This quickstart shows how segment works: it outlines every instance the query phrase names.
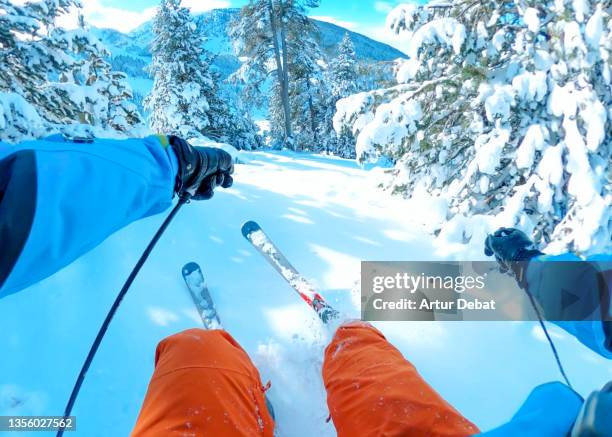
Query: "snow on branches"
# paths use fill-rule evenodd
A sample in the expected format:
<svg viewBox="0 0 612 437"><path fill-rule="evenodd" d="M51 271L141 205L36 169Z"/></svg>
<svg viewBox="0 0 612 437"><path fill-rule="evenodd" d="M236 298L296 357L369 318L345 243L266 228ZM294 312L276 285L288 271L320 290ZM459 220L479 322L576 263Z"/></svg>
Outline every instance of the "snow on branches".
<svg viewBox="0 0 612 437"><path fill-rule="evenodd" d="M66 125L85 123L95 127L124 133L141 124L141 117L131 100L132 94L124 74L114 71L104 59L108 54L103 46L86 28L82 18L77 29L67 30L58 26L56 22L61 15L79 8L78 0L44 0L20 4L6 0L0 0L0 140L19 141L25 138L40 136Z"/></svg>
<svg viewBox="0 0 612 437"><path fill-rule="evenodd" d="M553 0L483 1L454 0L421 6L400 4L388 17L388 24L395 32L411 32L408 60L402 61L397 70L397 86L351 96L340 101L334 120L336 130L349 129L356 135L358 158L363 162L385 154L396 163L390 188L408 197L425 189L432 196L447 201L447 228L461 223L461 241L468 242L474 231L469 223L486 223L491 228L504 225L522 227L551 251L569 250L587 252L610 249L612 229L612 183L610 179L611 139L610 106L612 99L610 55L612 51L612 5L608 2L597 3L587 0Z"/></svg>
<svg viewBox="0 0 612 437"><path fill-rule="evenodd" d="M158 133L173 134L188 138L201 136L210 125L210 100L216 91L209 67L209 56L203 48L203 37L197 28L188 8L181 6L181 0L162 0L153 22L154 41L151 47L153 58L149 71L154 78L153 89L145 101L145 107L150 113L149 123L152 130Z"/></svg>
<svg viewBox="0 0 612 437"><path fill-rule="evenodd" d="M244 85L244 93L254 107L268 107L268 117L271 122L273 145L296 149L309 150L316 149L321 115L321 101L325 94L323 90L321 61L323 57L318 44L318 30L312 21L307 18L307 11L318 6L318 0L297 0L293 1L273 0L251 0L241 9L239 18L232 24L231 35L243 63L240 69L233 75L233 79Z"/></svg>
<svg viewBox="0 0 612 437"><path fill-rule="evenodd" d="M154 132L178 135L188 139L206 138L229 143L236 148L249 149L261 147L261 139L257 134L255 126L237 95L220 87L220 76L210 68L214 56L204 48L205 36L187 7L181 6L181 0L162 0L153 23L154 40L152 46L153 61L148 68L154 79L153 89L145 100L144 106L150 112L149 125Z"/></svg>

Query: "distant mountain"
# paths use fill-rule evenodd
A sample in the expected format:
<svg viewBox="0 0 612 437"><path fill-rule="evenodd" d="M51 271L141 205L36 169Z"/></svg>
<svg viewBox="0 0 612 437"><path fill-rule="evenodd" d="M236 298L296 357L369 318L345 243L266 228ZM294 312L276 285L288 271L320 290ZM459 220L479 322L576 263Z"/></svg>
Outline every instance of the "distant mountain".
<svg viewBox="0 0 612 437"><path fill-rule="evenodd" d="M153 38L152 21L148 21L130 33L126 34L110 29L93 29L94 33L98 36L111 52L111 61L116 69L124 71L132 78L148 78L143 68L150 63L151 59L149 48ZM228 34L231 21L237 17L240 9L234 8L215 9L196 16L197 24L207 38L205 46L209 51L216 55L215 66L224 78L235 71L241 65L234 51L232 41ZM333 24L312 19L320 31L320 44L325 53L330 57L336 56L336 47L347 31L355 46L357 56L360 60L377 62L382 61L389 61L399 58L406 58L405 54L390 46Z"/></svg>
<svg viewBox="0 0 612 437"><path fill-rule="evenodd" d="M346 29L340 26L327 22L311 19L316 25L320 32L320 44L329 56L336 56L336 49L344 34L348 32L351 40L354 44L357 57L361 60L378 61L391 61L400 58L408 58L405 54L398 50L384 43L379 42L361 34Z"/></svg>

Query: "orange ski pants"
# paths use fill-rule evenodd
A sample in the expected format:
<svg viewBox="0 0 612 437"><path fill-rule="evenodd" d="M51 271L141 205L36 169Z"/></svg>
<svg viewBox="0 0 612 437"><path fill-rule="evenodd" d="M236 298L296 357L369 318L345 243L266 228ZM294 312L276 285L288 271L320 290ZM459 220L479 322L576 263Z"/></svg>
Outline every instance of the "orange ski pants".
<svg viewBox="0 0 612 437"><path fill-rule="evenodd" d="M191 329L164 339L157 347L154 373L132 436L136 437L179 436L273 436L274 422L266 407L264 390L258 372L246 353L226 331ZM325 352L323 375L331 417L340 437L386 436L466 436L477 434L479 430L443 399L423 380L414 367L385 338L378 330L363 322L351 322L340 327Z"/></svg>

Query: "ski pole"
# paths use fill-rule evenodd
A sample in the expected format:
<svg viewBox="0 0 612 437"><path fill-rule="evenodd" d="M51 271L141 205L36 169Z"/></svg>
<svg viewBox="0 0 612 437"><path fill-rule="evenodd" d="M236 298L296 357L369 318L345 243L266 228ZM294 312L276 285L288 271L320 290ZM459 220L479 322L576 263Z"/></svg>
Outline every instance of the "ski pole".
<svg viewBox="0 0 612 437"><path fill-rule="evenodd" d="M190 194L184 194L180 198L177 204L169 214L160 227L148 245L131 272L116 298L100 328L80 371L74 385L64 413L64 419L70 417L74 405L79 393L85 377L104 337L112 320L114 317L121 303L139 272L159 240L166 230L180 209L184 204L189 202ZM55 437L62 437L64 433L66 420L64 420Z"/></svg>

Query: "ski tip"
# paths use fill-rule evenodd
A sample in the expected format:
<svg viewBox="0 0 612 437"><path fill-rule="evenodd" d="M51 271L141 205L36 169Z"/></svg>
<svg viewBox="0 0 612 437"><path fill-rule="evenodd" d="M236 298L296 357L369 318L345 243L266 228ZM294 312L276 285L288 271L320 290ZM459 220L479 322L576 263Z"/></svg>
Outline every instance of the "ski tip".
<svg viewBox="0 0 612 437"><path fill-rule="evenodd" d="M199 265L197 263L193 262L188 262L190 263L185 264L182 269L182 274L184 277L188 276L195 271L200 270L201 270Z"/></svg>
<svg viewBox="0 0 612 437"><path fill-rule="evenodd" d="M241 229L242 235L246 238L248 238L250 234L256 231L261 230L261 228L257 222L253 221L248 221L243 224Z"/></svg>

